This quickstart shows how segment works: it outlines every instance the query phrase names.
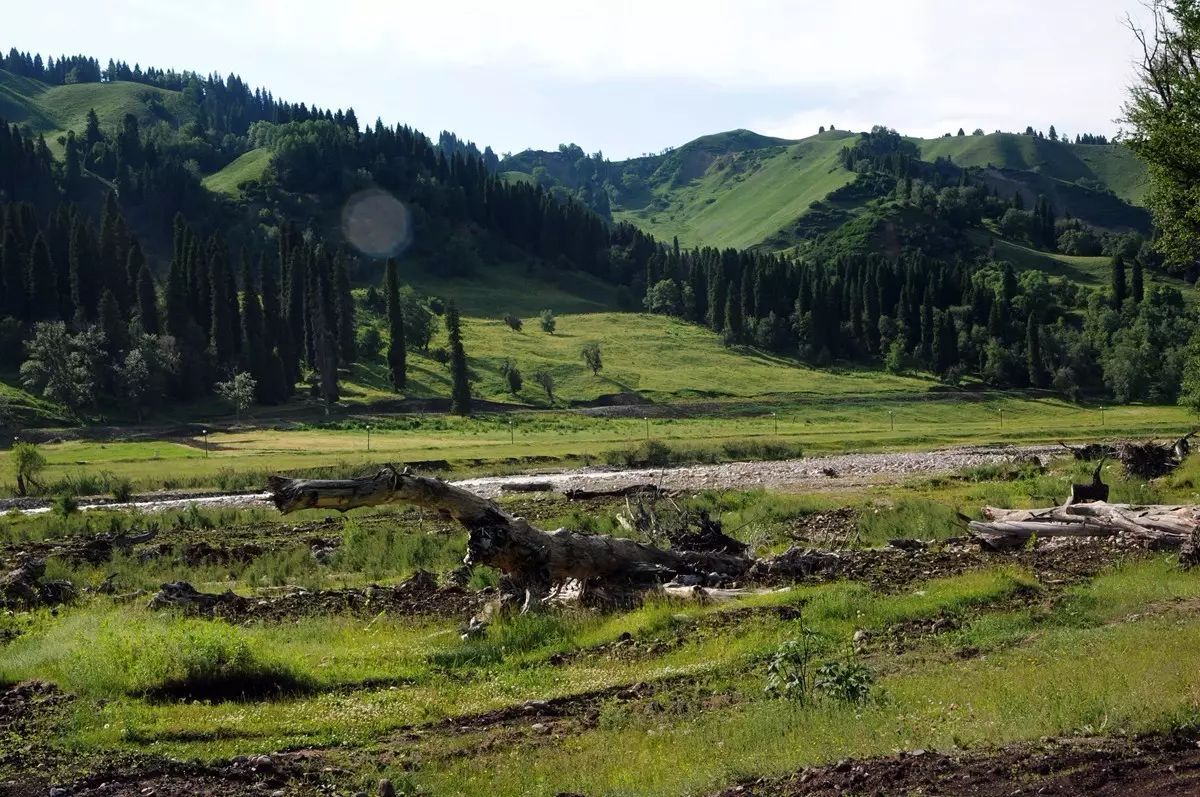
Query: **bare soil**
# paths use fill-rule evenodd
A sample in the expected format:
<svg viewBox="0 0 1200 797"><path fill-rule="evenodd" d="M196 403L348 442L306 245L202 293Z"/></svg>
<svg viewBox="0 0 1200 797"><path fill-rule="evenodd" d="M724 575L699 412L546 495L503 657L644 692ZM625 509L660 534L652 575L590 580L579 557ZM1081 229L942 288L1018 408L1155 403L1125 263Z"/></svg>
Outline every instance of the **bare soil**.
<svg viewBox="0 0 1200 797"><path fill-rule="evenodd" d="M884 758L845 761L829 766L806 769L784 778L747 781L719 792L719 797L833 797L837 795L861 795L865 797L932 797L937 794L958 797L1011 797L1021 795L1052 795L1061 797L1192 797L1200 793L1200 749L1195 735L1183 734L1126 739L1109 737L1053 740L1034 744L1015 744L991 751L945 752L912 751Z"/></svg>

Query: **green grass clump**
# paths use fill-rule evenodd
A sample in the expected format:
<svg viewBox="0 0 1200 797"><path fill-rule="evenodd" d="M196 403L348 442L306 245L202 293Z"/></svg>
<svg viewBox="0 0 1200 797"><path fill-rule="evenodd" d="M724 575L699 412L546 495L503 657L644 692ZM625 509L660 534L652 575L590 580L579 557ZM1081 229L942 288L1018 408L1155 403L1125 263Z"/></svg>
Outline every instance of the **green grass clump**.
<svg viewBox="0 0 1200 797"><path fill-rule="evenodd" d="M260 654L238 628L222 622L143 613L105 614L83 611L52 627L45 636L20 640L12 645L0 667L0 681L22 680L34 671L71 690L97 697L137 696L153 699L244 699L295 693L308 687L307 679L285 664Z"/></svg>

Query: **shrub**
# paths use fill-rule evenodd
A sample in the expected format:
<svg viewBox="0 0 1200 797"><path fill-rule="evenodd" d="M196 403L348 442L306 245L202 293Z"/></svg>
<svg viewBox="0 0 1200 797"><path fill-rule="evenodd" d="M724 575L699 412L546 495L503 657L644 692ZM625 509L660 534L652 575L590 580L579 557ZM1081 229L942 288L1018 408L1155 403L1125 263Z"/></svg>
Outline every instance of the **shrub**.
<svg viewBox="0 0 1200 797"><path fill-rule="evenodd" d="M133 498L133 482L127 477L121 477L112 484L112 496L118 503L127 503Z"/></svg>
<svg viewBox="0 0 1200 797"><path fill-rule="evenodd" d="M821 665L816 671L813 686L816 691L824 696L839 701L862 705L868 701L875 678L874 672L861 663L852 661L829 661Z"/></svg>
<svg viewBox="0 0 1200 797"><path fill-rule="evenodd" d="M548 309L543 309L539 316L539 322L542 330L548 334L554 334L556 327L556 319L552 310Z"/></svg>
<svg viewBox="0 0 1200 797"><path fill-rule="evenodd" d="M29 486L39 487L38 476L47 464L45 458L36 445L30 442L18 442L14 444L10 457L16 476L18 495L25 496Z"/></svg>

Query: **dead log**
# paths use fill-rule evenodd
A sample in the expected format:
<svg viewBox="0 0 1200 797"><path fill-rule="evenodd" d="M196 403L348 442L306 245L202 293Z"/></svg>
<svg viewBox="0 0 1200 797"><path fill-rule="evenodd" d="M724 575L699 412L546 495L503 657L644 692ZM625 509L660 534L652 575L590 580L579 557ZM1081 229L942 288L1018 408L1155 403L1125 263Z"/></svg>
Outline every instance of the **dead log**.
<svg viewBox="0 0 1200 797"><path fill-rule="evenodd" d="M1105 443L1092 443L1080 446L1071 446L1059 440L1059 445L1065 449L1078 461L1092 461L1107 458L1115 458L1118 453L1116 446Z"/></svg>
<svg viewBox="0 0 1200 797"><path fill-rule="evenodd" d="M649 483L638 483L611 488L601 489L575 488L566 490L563 494L568 500L579 501L609 498L617 498L641 495L655 495L666 494L657 485Z"/></svg>
<svg viewBox="0 0 1200 797"><path fill-rule="evenodd" d="M679 577L698 577L703 585L719 585L741 579L753 562L744 556L720 552L666 550L631 540L559 529L549 533L533 527L523 517L514 517L490 500L436 478L426 477L388 465L372 476L342 480L300 480L277 476L270 477L268 489L277 508L284 513L310 508L346 511L359 507L403 503L431 509L462 524L469 533L466 564L484 564L501 570L524 595L525 607L549 597L552 588L577 580L584 591L596 586L611 591L622 586L635 589L667 583Z"/></svg>
<svg viewBox="0 0 1200 797"><path fill-rule="evenodd" d="M530 482L507 482L500 485L501 492L525 493L538 492L551 492L554 488L553 483L548 481L534 481Z"/></svg>
<svg viewBox="0 0 1200 797"><path fill-rule="evenodd" d="M1200 506L1149 505L1141 506L1092 502L1041 509L1013 510L988 507L983 510L986 522L974 521L969 524L970 532L981 544L994 549L1009 549L1023 545L1031 538L1068 537L1121 538L1156 549L1163 548L1178 549L1200 529Z"/></svg>

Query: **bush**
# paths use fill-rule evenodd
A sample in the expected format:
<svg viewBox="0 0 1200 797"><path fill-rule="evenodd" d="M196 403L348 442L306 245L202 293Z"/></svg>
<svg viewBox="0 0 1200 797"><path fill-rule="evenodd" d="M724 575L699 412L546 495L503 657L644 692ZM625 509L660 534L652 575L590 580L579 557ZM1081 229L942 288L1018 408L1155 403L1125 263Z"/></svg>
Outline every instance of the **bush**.
<svg viewBox="0 0 1200 797"><path fill-rule="evenodd" d="M28 442L18 442L13 445L10 457L16 476L18 495L25 496L29 486L38 487L38 476L47 464L45 458L35 444Z"/></svg>
<svg viewBox="0 0 1200 797"><path fill-rule="evenodd" d="M363 355L364 359L369 360L375 359L381 352L383 348L383 340L379 328L373 325L369 325L362 329L358 335L357 348L358 352Z"/></svg>
<svg viewBox="0 0 1200 797"><path fill-rule="evenodd" d="M543 309L539 316L539 322L542 330L548 334L554 334L556 327L556 319L552 310L548 309Z"/></svg>
<svg viewBox="0 0 1200 797"><path fill-rule="evenodd" d="M876 676L868 667L860 663L851 661L831 661L823 664L817 669L813 683L815 691L826 697L839 701L862 705L869 700Z"/></svg>
<svg viewBox="0 0 1200 797"><path fill-rule="evenodd" d="M118 503L129 503L133 496L133 483L128 477L121 477L115 481L112 487L112 496Z"/></svg>

